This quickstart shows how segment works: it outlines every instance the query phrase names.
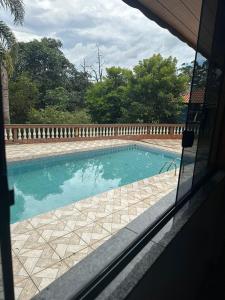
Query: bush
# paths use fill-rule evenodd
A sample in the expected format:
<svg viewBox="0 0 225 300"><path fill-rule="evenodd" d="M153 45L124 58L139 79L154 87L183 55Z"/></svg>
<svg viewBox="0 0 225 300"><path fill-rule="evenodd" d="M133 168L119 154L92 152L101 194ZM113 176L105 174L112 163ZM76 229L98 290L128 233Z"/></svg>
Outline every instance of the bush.
<svg viewBox="0 0 225 300"><path fill-rule="evenodd" d="M33 109L31 110L28 116L29 123L34 124L86 124L91 123L91 120L89 115L86 110L80 110L75 112L61 111L58 110L54 107L50 107L50 106L45 109L39 109L41 110Z"/></svg>

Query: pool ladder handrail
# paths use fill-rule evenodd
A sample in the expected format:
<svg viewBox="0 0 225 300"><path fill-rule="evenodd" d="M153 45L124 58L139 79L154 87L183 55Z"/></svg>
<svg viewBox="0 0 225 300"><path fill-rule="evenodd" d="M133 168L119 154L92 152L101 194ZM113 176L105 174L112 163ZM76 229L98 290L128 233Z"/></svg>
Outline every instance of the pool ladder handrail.
<svg viewBox="0 0 225 300"><path fill-rule="evenodd" d="M181 160L179 159L181 158L176 158L170 161L166 161L161 168L159 172L159 174L162 173L163 169L167 166L168 163L169 165L167 169L168 172L170 168L173 164L175 168L174 167L175 171L175 177L176 175L177 168L176 161L177 159Z"/></svg>

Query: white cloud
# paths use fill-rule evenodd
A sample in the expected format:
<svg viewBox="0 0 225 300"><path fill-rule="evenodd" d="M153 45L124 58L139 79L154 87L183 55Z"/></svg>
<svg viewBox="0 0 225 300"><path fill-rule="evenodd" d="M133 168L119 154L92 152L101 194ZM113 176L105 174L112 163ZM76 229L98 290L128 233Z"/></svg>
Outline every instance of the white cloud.
<svg viewBox="0 0 225 300"><path fill-rule="evenodd" d="M177 57L179 64L192 61L194 57L194 51L192 49L152 21L148 19L139 11L126 5L122 0L62 0L24 0L26 13L24 27L16 27L14 31L19 41L28 41L35 38L39 39L44 36L52 37L61 39L64 45L63 51L68 58L78 66L85 57L90 65L96 61L96 43L98 43L102 52L106 66L117 65L131 67L140 60L148 57L155 53L160 53L165 57L171 55ZM8 14L5 19L8 23L10 19Z"/></svg>

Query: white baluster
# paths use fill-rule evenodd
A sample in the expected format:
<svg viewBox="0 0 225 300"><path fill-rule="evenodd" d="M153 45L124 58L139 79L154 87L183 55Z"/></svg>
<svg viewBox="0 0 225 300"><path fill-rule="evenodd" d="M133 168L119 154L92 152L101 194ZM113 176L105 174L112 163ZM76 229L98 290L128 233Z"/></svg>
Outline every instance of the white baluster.
<svg viewBox="0 0 225 300"><path fill-rule="evenodd" d="M64 138L67 138L67 128L64 128Z"/></svg>
<svg viewBox="0 0 225 300"><path fill-rule="evenodd" d="M37 135L36 134L36 128L33 128L33 139L36 139Z"/></svg>
<svg viewBox="0 0 225 300"><path fill-rule="evenodd" d="M21 130L22 129L18 128L18 140L21 140L22 139Z"/></svg>
<svg viewBox="0 0 225 300"><path fill-rule="evenodd" d="M9 141L8 140L7 130L5 128L4 133L5 141Z"/></svg>
<svg viewBox="0 0 225 300"><path fill-rule="evenodd" d="M23 128L23 139L26 140L27 139L27 135L26 128Z"/></svg>
<svg viewBox="0 0 225 300"><path fill-rule="evenodd" d="M28 130L28 139L31 139L31 131L29 127Z"/></svg>
<svg viewBox="0 0 225 300"><path fill-rule="evenodd" d="M50 135L53 140L55 137L55 128L51 128L51 132Z"/></svg>
<svg viewBox="0 0 225 300"><path fill-rule="evenodd" d="M72 129L68 128L68 137L71 138L71 130Z"/></svg>
<svg viewBox="0 0 225 300"><path fill-rule="evenodd" d="M38 139L41 139L41 132L40 128L36 129L38 130Z"/></svg>
<svg viewBox="0 0 225 300"><path fill-rule="evenodd" d="M42 138L45 139L46 135L45 129L47 129L43 127L42 130Z"/></svg>
<svg viewBox="0 0 225 300"><path fill-rule="evenodd" d="M50 137L50 134L49 127L47 127L47 139L51 138Z"/></svg>
<svg viewBox="0 0 225 300"><path fill-rule="evenodd" d="M12 129L10 127L9 132L9 140L12 141L13 139Z"/></svg>

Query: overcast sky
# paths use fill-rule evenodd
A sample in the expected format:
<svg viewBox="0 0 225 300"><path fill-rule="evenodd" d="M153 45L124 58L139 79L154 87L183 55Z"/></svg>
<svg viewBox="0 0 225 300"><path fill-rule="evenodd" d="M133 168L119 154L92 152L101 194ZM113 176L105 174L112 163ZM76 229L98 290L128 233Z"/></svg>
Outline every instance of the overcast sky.
<svg viewBox="0 0 225 300"><path fill-rule="evenodd" d="M16 27L12 24L10 15L3 14L1 10L1 16L13 29L18 40L21 41L29 41L35 38L39 39L45 36L60 39L63 43L63 50L66 56L79 68L84 57L89 64L93 64L96 60L96 44L100 45L101 52L104 56L105 66L109 66L114 65L118 66L131 67L136 64L140 60L151 56L155 53L160 53L166 57L170 55L177 57L179 64L192 61L194 57L194 52L189 46L182 42L167 31L148 19L139 11L126 5L122 0L24 0L25 8L25 19L23 27Z"/></svg>

